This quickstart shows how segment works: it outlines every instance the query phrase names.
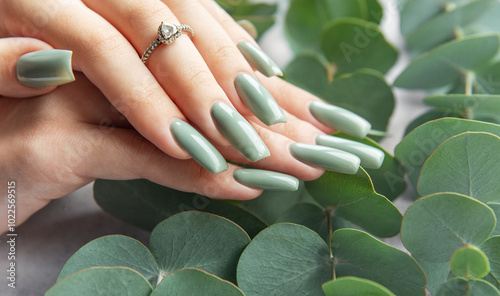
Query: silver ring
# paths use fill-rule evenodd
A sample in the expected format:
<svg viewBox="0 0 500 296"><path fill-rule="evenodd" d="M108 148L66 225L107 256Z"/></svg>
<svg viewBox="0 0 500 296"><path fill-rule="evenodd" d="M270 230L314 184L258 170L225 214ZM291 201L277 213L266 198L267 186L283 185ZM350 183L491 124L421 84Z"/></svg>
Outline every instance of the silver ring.
<svg viewBox="0 0 500 296"><path fill-rule="evenodd" d="M185 31L190 33L192 38L194 36L194 32L190 26L184 24L178 25L170 23L162 22L158 29L158 38L149 46L141 57L141 61L145 64L151 54L159 45L164 44L168 44L172 43L176 39L181 36L182 32Z"/></svg>

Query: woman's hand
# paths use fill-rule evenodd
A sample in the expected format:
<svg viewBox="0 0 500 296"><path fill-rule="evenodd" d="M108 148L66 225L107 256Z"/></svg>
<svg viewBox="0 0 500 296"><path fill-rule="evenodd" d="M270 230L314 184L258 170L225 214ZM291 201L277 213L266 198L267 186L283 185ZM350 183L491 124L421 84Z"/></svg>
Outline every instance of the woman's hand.
<svg viewBox="0 0 500 296"><path fill-rule="evenodd" d="M309 147L290 152L291 144L295 142L314 144L316 136L334 130L325 124L340 126L346 131L363 137L371 126L355 115L327 105L313 105L317 98L276 78L268 78L255 73L238 48L250 59L254 56L253 65L269 76L280 72L259 50L254 40L240 27L212 0L126 0L46 0L5 0L0 3L0 16L3 22L0 34L37 37L57 47L74 50L74 68L82 71L105 95L119 112L124 115L138 132L166 154L179 159L187 159L191 157L174 139L171 125L179 119L190 122L200 131L230 160L290 174L306 181L320 176L322 171L303 162L318 165L317 161L308 160L307 156L317 152ZM161 45L153 53L145 66L139 57L156 37L157 27L163 21L191 26L197 35L191 40L185 33L170 45ZM239 115L231 110L232 106L250 122L251 127L233 118ZM337 157L326 153L323 158L332 160L332 165L324 168L334 169ZM275 98L271 100L261 86L260 80ZM231 129L242 125L240 130ZM274 99L285 111L274 103Z"/></svg>

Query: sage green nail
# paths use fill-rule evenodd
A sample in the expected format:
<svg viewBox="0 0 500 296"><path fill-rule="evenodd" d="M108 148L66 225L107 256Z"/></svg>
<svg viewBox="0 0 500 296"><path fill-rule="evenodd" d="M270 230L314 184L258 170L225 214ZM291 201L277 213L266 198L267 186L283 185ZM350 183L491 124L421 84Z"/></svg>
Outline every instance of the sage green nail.
<svg viewBox="0 0 500 296"><path fill-rule="evenodd" d="M234 108L222 102L217 102L212 106L211 113L212 117L217 127L230 143L244 156L249 160L253 162L257 161L270 156L270 152L265 144L258 134L245 118L238 113Z"/></svg>
<svg viewBox="0 0 500 296"><path fill-rule="evenodd" d="M237 92L244 103L256 117L268 126L278 123L288 121L284 113L273 97L261 83L254 77L246 73L239 73L234 82Z"/></svg>
<svg viewBox="0 0 500 296"><path fill-rule="evenodd" d="M322 146L300 143L293 143L290 147L291 154L297 159L308 164L331 171L347 174L354 174L358 171L360 164L360 159L356 155L336 149Z"/></svg>
<svg viewBox="0 0 500 296"><path fill-rule="evenodd" d="M326 135L318 135L316 138L316 143L320 145L338 149L351 153L359 157L361 161L361 166L365 168L372 169L376 169L380 168L383 163L385 157L385 153L379 149L365 144L350 140L332 136Z"/></svg>
<svg viewBox="0 0 500 296"><path fill-rule="evenodd" d="M311 113L318 121L352 136L359 138L365 138L371 128L371 124L366 120L360 116L346 109L322 102L312 102L309 107Z"/></svg>
<svg viewBox="0 0 500 296"><path fill-rule="evenodd" d="M177 119L172 121L170 128L174 138L179 145L202 166L210 172L214 174L227 170L228 166L226 161L220 153L208 140L189 124L179 119Z"/></svg>
<svg viewBox="0 0 500 296"><path fill-rule="evenodd" d="M18 80L21 84L32 87L45 87L61 85L74 81L75 79L72 69L72 51L67 50L49 49L27 53L21 56L18 60L15 68L15 72Z"/></svg>
<svg viewBox="0 0 500 296"><path fill-rule="evenodd" d="M284 74L280 68L268 55L251 43L246 41L242 41L237 45L239 49L245 58L252 67L263 74L268 77L275 76L281 76Z"/></svg>
<svg viewBox="0 0 500 296"><path fill-rule="evenodd" d="M285 174L275 172L271 171L254 169L239 169L234 172L234 178L240 183L247 186L259 189L267 190L286 191L296 191L299 186L299 180L292 176Z"/></svg>
<svg viewBox="0 0 500 296"><path fill-rule="evenodd" d="M248 20L244 19L240 20L237 21L237 22L246 32L250 34L250 35L253 39L257 39L258 37L258 32L256 28L253 23Z"/></svg>

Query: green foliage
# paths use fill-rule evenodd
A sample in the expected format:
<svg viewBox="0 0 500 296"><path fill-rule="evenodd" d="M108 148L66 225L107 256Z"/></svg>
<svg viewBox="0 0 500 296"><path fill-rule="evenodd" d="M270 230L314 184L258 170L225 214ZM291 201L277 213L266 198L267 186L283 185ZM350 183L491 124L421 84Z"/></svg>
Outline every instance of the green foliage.
<svg viewBox="0 0 500 296"><path fill-rule="evenodd" d="M471 246L467 246L463 248L456 251L453 255L451 259L451 270L456 276L465 278L476 279L480 279L484 277L490 273L490 265L489 260L485 254L479 249Z"/></svg>
<svg viewBox="0 0 500 296"><path fill-rule="evenodd" d="M356 296L361 295L384 296L396 296L391 291L379 284L375 282L369 280L352 277L343 277L329 282L328 282L323 285L323 289L326 295L327 296Z"/></svg>

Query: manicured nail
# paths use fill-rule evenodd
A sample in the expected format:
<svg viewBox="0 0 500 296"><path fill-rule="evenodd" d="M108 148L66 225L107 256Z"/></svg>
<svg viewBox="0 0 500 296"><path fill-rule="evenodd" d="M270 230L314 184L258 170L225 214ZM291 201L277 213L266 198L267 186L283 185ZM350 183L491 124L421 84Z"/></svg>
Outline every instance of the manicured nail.
<svg viewBox="0 0 500 296"><path fill-rule="evenodd" d="M234 172L234 178L240 183L247 186L259 189L268 190L291 191L297 191L299 184L299 180L292 176L285 174L275 172L271 171L254 169L239 169Z"/></svg>
<svg viewBox="0 0 500 296"><path fill-rule="evenodd" d="M358 115L346 109L322 102L317 101L310 104L309 107L311 113L316 119L325 124L350 135L359 138L364 138L371 128L371 124L366 120Z"/></svg>
<svg viewBox="0 0 500 296"><path fill-rule="evenodd" d="M245 19L241 19L243 20L238 20L237 22L246 32L250 34L250 35L253 39L257 39L258 37L258 32L256 28L253 24L253 23Z"/></svg>
<svg viewBox="0 0 500 296"><path fill-rule="evenodd" d="M275 76L282 76L283 73L279 66L265 53L260 49L255 46L251 43L246 41L241 41L243 42L238 43L238 47L250 65L263 74L268 77Z"/></svg>
<svg viewBox="0 0 500 296"><path fill-rule="evenodd" d="M48 49L27 53L23 55L18 59L15 70L18 81L24 85L32 87L46 87L60 85L72 82L75 78L72 70L72 66L71 62L72 58L72 51L66 50Z"/></svg>
<svg viewBox="0 0 500 296"><path fill-rule="evenodd" d="M308 164L331 171L347 174L354 174L358 171L360 164L360 159L355 155L340 150L322 146L300 143L293 143L290 147L291 154L297 159Z"/></svg>
<svg viewBox="0 0 500 296"><path fill-rule="evenodd" d="M246 73L239 73L234 82L237 91L245 105L249 108L251 112L265 124L269 126L278 123L287 121L286 117L282 110L273 97L261 83L254 77Z"/></svg>
<svg viewBox="0 0 500 296"><path fill-rule="evenodd" d="M211 113L212 117L217 127L230 143L244 156L250 161L254 162L270 156L270 152L263 141L258 134L248 122L232 107L222 102L217 102L212 106Z"/></svg>
<svg viewBox="0 0 500 296"><path fill-rule="evenodd" d="M189 124L184 121L178 119L171 122L171 131L175 140L193 159L210 172L214 174L227 170L228 166L226 161L220 153L208 140Z"/></svg>
<svg viewBox="0 0 500 296"><path fill-rule="evenodd" d="M376 169L380 168L383 162L385 157L385 153L379 149L365 144L350 140L332 136L326 135L318 135L316 138L316 143L319 145L325 146L342 150L353 154L359 157L361 161L361 166L365 168L372 169Z"/></svg>

